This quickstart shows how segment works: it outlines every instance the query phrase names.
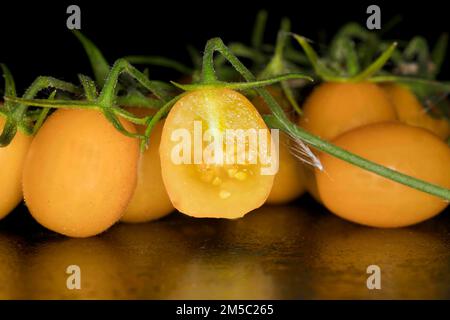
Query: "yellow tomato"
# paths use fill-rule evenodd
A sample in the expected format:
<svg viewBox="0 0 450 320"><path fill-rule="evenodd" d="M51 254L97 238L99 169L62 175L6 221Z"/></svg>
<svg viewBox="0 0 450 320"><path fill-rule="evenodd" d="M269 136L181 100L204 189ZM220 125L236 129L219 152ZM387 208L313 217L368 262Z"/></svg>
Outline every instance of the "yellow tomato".
<svg viewBox="0 0 450 320"><path fill-rule="evenodd" d="M318 190L317 183L315 175L315 171L314 167L308 165L304 165L304 167L305 187L307 191L317 202L322 203L322 200L320 199L320 195Z"/></svg>
<svg viewBox="0 0 450 320"><path fill-rule="evenodd" d="M293 143L286 134L282 133L280 134L279 153L279 170L275 177L272 189L267 201L270 204L280 204L287 203L295 199L304 193L305 189L305 180L301 161L293 155ZM294 111L289 103L280 87L270 86L267 89L289 117L294 119L293 113ZM258 95L252 102L258 111L262 114L269 114L271 113L270 109L262 97Z"/></svg>
<svg viewBox="0 0 450 320"><path fill-rule="evenodd" d="M24 166L23 185L25 202L34 218L45 227L62 234L74 237L88 237L103 232L120 219L132 196L136 186L139 151L139 141L121 134L106 119L101 112L89 110L67 110L59 109L49 117L33 140ZM134 125L122 120L123 126L130 131L135 131Z"/></svg>
<svg viewBox="0 0 450 320"><path fill-rule="evenodd" d="M448 202L439 198L403 185L357 167L326 154L321 154L320 158L324 168L324 172L316 171L317 182L320 196L325 206L331 211L342 218L365 225L377 227L399 227L411 225L425 220L434 216L447 207ZM424 129L405 125L398 122L386 122L363 127L350 131L336 138L333 143L342 148L377 163L406 174L446 188L450 188L450 148L435 135Z"/></svg>
<svg viewBox="0 0 450 320"><path fill-rule="evenodd" d="M266 200L272 187L274 178L273 174L263 174L263 168L273 163L264 163L258 159L255 163L247 161L251 156L254 160L257 155L249 149L250 141L241 135L246 142L244 151L223 137L230 130L256 131L261 130L270 150L270 134L266 125L254 106L241 94L235 91L227 89L202 89L190 92L179 100L173 107L166 120L161 139L160 152L163 180L170 198L175 208L188 215L198 217L237 218L262 205ZM216 161L210 146L217 143L218 147L213 149L227 153L226 146L230 151L235 161ZM246 161L242 162L236 160L245 156ZM174 161L179 155L185 159ZM180 146L186 147L180 151ZM277 156L272 154L272 159ZM262 146L259 142L258 148Z"/></svg>
<svg viewBox="0 0 450 320"><path fill-rule="evenodd" d="M275 177L272 189L267 200L267 204L280 204L287 203L301 196L305 191L305 176L301 160L297 159L293 154L291 143L293 143L289 137L283 133L280 134L279 151L279 169Z"/></svg>
<svg viewBox="0 0 450 320"><path fill-rule="evenodd" d="M421 127L429 130L445 140L450 136L450 122L445 119L440 119L434 118L427 113L415 95L407 87L396 84L388 84L381 86L383 88L391 99L396 110L399 120L409 125Z"/></svg>
<svg viewBox="0 0 450 320"><path fill-rule="evenodd" d="M22 199L22 187L21 183L22 179L22 174L25 158L32 140L32 137L26 135L19 131L18 131L11 143L6 147L0 148L0 181L1 185L0 192L0 219L4 217L14 209L19 204ZM0 116L0 133L3 129L5 124L5 119Z"/></svg>
<svg viewBox="0 0 450 320"><path fill-rule="evenodd" d="M358 127L374 123L386 121L396 120L396 114L393 106L386 93L378 86L374 84L366 82L350 83L341 83L325 82L316 87L307 99L303 107L303 113L299 123L301 127L314 134L326 140L330 140L347 131Z"/></svg>
<svg viewBox="0 0 450 320"><path fill-rule="evenodd" d="M291 105L285 96L281 88L274 86L269 86L265 88L272 96L277 102L280 106L289 116L293 114L294 111ZM252 99L252 103L261 114L271 114L270 108L265 101L260 95L258 95Z"/></svg>
<svg viewBox="0 0 450 320"><path fill-rule="evenodd" d="M164 121L160 121L153 129L150 138L150 143L149 147L140 157L138 168L138 175L137 186L132 198L121 220L125 222L135 223L140 222L145 222L155 220L167 215L174 210L173 206L168 196L162 179L160 158L159 155L159 147ZM141 108L130 108L130 111L139 116L147 116L152 111ZM145 126L137 126L138 132L143 134L145 130Z"/></svg>

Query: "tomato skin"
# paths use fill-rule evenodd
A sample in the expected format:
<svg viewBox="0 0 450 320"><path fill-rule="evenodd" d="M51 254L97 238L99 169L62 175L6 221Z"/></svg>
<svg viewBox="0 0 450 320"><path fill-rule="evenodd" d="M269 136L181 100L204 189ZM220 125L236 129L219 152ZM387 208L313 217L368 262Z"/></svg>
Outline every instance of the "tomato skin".
<svg viewBox="0 0 450 320"><path fill-rule="evenodd" d="M146 222L158 219L163 217L174 211L174 209L166 190L162 179L160 158L159 153L159 149L162 131L165 121L161 121L156 124L151 133L149 147L140 156L138 168L138 176L137 185L132 198L124 214L121 219L122 222L135 223ZM134 114L143 117L154 112L151 110L146 110L143 108L128 108ZM138 133L144 133L146 127L142 126L137 126Z"/></svg>
<svg viewBox="0 0 450 320"><path fill-rule="evenodd" d="M397 84L384 84L382 87L390 98L396 110L399 120L409 125L421 127L431 131L445 141L450 135L450 122L445 119L437 119L427 114L417 97L407 87Z"/></svg>
<svg viewBox="0 0 450 320"><path fill-rule="evenodd" d="M303 166L300 160L295 157L290 149L292 142L285 133L280 133L279 152L279 169L275 177L272 189L267 200L267 204L282 204L290 202L301 196L305 191L305 178Z"/></svg>
<svg viewBox="0 0 450 320"><path fill-rule="evenodd" d="M7 147L0 148L0 179L1 183L0 194L0 219L4 218L7 215L20 203L23 197L21 184L23 167L27 152L33 138L19 131ZM0 131L1 133L6 122L4 118L0 116Z"/></svg>
<svg viewBox="0 0 450 320"><path fill-rule="evenodd" d="M89 237L103 232L119 220L127 206L136 187L137 173L137 165L139 157L139 141L121 134L106 119L101 112L90 110L68 110L60 109L50 116L36 135L32 143L25 163L23 177L23 186L25 202L34 218L41 224L51 230L72 237ZM124 127L131 132L135 131L134 125L126 121L121 121Z"/></svg>
<svg viewBox="0 0 450 320"><path fill-rule="evenodd" d="M317 135L326 140L330 140L347 131L355 128L373 123L396 120L396 115L394 107L385 92L378 86L369 82L345 83L324 82L316 87L306 100L303 106L303 114L299 122L300 126L311 133Z"/></svg>
<svg viewBox="0 0 450 320"><path fill-rule="evenodd" d="M320 196L325 206L335 214L345 219L368 226L389 228L406 226L421 222L436 215L447 207L447 201L411 188L364 170L326 154L321 154L320 158L324 168L323 172L316 170L316 177ZM403 173L446 188L450 188L450 148L433 134L421 128L408 126L399 122L386 122L358 128L342 135L331 142L340 147L372 161Z"/></svg>
<svg viewBox="0 0 450 320"><path fill-rule="evenodd" d="M322 204L322 200L321 200L317 184L315 173L315 168L311 166L307 165L304 166L305 185L306 191L318 202Z"/></svg>
<svg viewBox="0 0 450 320"><path fill-rule="evenodd" d="M209 128L217 128L222 134L225 129L268 129L260 115L248 99L238 92L227 89L212 89L208 88L189 92L174 105L167 118L163 130L160 148L161 165L164 184L174 207L181 212L194 217L235 218L241 217L250 211L259 207L266 201L273 184L274 175L261 175L261 163L249 164L226 165L214 164L209 167L197 164L174 164L171 157L172 151L177 143L172 140L172 135L177 129L187 130L192 134L194 121L200 121L205 131ZM230 170L236 171L244 175L244 179L237 179L235 173L229 176Z"/></svg>
<svg viewBox="0 0 450 320"><path fill-rule="evenodd" d="M285 133L280 132L279 151L279 170L275 177L272 189L267 201L268 204L283 204L288 203L302 195L305 191L305 179L302 165L300 160L295 157L291 149L294 143ZM295 120L295 112L280 87L274 86L268 86L266 89L278 103L286 114L291 120ZM258 96L251 100L257 110L263 115L266 114L271 114L271 110L262 97L258 95Z"/></svg>
<svg viewBox="0 0 450 320"><path fill-rule="evenodd" d="M294 112L293 108L285 96L283 91L282 91L281 87L273 86L269 86L265 88L269 93L276 101L286 114L290 117ZM270 114L272 113L270 108L265 101L260 95L258 95L252 99L252 103L258 111L262 114Z"/></svg>

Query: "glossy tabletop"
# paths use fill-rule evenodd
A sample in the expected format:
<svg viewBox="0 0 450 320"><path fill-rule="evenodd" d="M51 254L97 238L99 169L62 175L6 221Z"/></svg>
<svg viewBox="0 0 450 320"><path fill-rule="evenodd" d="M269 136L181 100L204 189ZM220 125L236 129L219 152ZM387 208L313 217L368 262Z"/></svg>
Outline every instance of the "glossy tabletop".
<svg viewBox="0 0 450 320"><path fill-rule="evenodd" d="M375 229L352 224L334 216L306 197L294 204L286 206L265 206L238 220L196 219L175 213L157 222L136 225L118 224L99 236L86 239L70 239L51 232L39 226L22 207L0 222L0 298L5 299L353 299L450 299L450 210L433 219L413 227L398 229ZM378 265L381 271L381 290L369 290L365 284L369 274L365 271L369 265ZM66 268L71 265L78 265L81 271L81 290L68 290Z"/></svg>

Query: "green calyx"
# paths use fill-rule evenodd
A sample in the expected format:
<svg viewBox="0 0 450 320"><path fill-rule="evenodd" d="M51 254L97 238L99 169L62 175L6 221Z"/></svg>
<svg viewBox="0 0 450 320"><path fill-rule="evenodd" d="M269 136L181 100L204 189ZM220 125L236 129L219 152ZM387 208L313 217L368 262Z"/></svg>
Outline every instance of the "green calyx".
<svg viewBox="0 0 450 320"><path fill-rule="evenodd" d="M292 34L292 35L302 48L307 56L317 76L324 81L335 82L356 82L367 81L379 71L380 71L393 54L397 46L396 42L392 43L381 55L363 70L359 71L359 67L357 64L357 58L355 53L349 54L348 72L351 76L342 75L337 71L330 68L321 60L316 52L312 47L307 39L297 34ZM359 72L355 74L355 70Z"/></svg>

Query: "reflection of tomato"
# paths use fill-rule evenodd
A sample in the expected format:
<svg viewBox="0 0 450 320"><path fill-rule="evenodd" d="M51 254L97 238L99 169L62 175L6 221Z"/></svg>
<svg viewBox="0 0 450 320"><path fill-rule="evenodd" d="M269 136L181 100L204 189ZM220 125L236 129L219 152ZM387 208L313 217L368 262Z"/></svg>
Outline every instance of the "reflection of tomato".
<svg viewBox="0 0 450 320"><path fill-rule="evenodd" d="M266 166L259 160L254 164L248 162L241 164L235 162L231 164L221 164L210 158L204 158L212 141L219 141L219 137L224 135L226 129L243 130L266 130L265 136L268 140L270 150L270 136L266 125L254 106L240 93L227 89L203 89L190 92L179 100L173 107L166 120L161 139L160 152L163 180L170 198L175 208L186 214L197 217L214 217L237 218L262 205L268 197L273 184L274 175L262 175L261 169ZM200 150L201 164L174 163L173 153L185 155L184 151L175 152L183 141L175 139L179 132L187 133L189 145L188 150L191 154L188 160L192 163L196 153ZM206 136L197 137L199 132L194 130L195 122L202 126L201 133L210 132L212 137L209 142L204 142L199 146L195 140ZM227 144L234 155L235 160L243 154L238 148L232 148L225 140L222 144L224 155ZM248 154L248 139L244 151ZM252 157L258 157L253 152ZM210 164L206 162L212 160Z"/></svg>
<svg viewBox="0 0 450 320"><path fill-rule="evenodd" d="M32 255L28 258L24 268L24 276L26 280L27 289L24 299L126 299L130 294L128 290L129 285L124 276L128 273L127 264L118 253L116 248L103 237L94 237L87 239L60 239L43 244L34 249ZM75 277L76 268L67 270L69 266L78 266L80 273L80 289L69 290L67 286Z"/></svg>
<svg viewBox="0 0 450 320"><path fill-rule="evenodd" d="M23 288L26 282L22 277L22 268L24 264L22 258L22 250L26 247L21 238L14 235L10 235L2 230L0 233L0 300L15 299L23 299Z"/></svg>
<svg viewBox="0 0 450 320"><path fill-rule="evenodd" d="M443 139L447 139L450 135L450 122L445 119L440 119L434 118L427 113L415 95L406 87L396 84L383 85L383 89L387 92L392 101L397 113L399 120L407 124L424 128L429 130Z"/></svg>
<svg viewBox="0 0 450 320"><path fill-rule="evenodd" d="M316 171L316 176L321 199L326 207L337 215L354 222L377 227L399 227L414 224L425 220L437 214L449 204L445 200L414 189L362 169L326 154L321 154L320 158L324 168L323 172ZM446 188L450 188L450 148L434 135L423 129L409 126L399 123L392 122L369 125L350 131L336 138L333 143L340 147L365 158L403 173Z"/></svg>
<svg viewBox="0 0 450 320"><path fill-rule="evenodd" d="M26 135L19 131L18 131L11 143L6 147L0 148L0 179L1 183L0 194L0 219L7 215L9 213L17 206L22 199L22 188L21 183L23 166L29 146L32 140L32 137ZM5 126L5 119L0 116L0 134Z"/></svg>
<svg viewBox="0 0 450 320"><path fill-rule="evenodd" d="M124 135L115 129L101 112L90 110L68 110L60 109L51 115L46 121L33 140L24 165L23 184L25 202L34 218L45 227L62 234L75 237L85 237L92 236L104 231L120 219L136 187L137 166L139 155L139 141ZM122 121L125 128L130 131L135 131L134 126L128 122Z"/></svg>
<svg viewBox="0 0 450 320"><path fill-rule="evenodd" d="M195 227L195 237L187 236L184 233L190 222L186 219L179 219L175 218L151 223L131 224L116 224L108 233L108 239L114 247L115 253L119 255L121 261L126 261L127 271L121 275L127 286L127 299L165 299L177 285L191 259L194 259L197 252L195 242L197 236L202 242L206 238L201 238L202 233L197 223Z"/></svg>
<svg viewBox="0 0 450 320"><path fill-rule="evenodd" d="M172 212L174 209L171 203L162 180L160 159L159 154L159 147L164 121L160 121L153 129L150 138L149 148L141 155L138 167L138 175L137 186L132 198L121 220L125 222L144 222L154 220L162 217ZM128 110L139 116L143 117L151 113L151 110L146 110L142 108L131 108ZM143 133L145 130L145 126L137 126L138 133Z"/></svg>
<svg viewBox="0 0 450 320"><path fill-rule="evenodd" d="M360 82L358 83L324 83L317 86L307 99L303 107L304 114L300 119L300 126L312 133L321 137L326 140L330 140L343 133L349 130L357 127L379 122L395 120L396 116L395 109L385 93L381 88L374 84L366 82Z"/></svg>
<svg viewBox="0 0 450 320"><path fill-rule="evenodd" d="M448 270L449 249L445 241L448 230L445 223L426 223L410 228L387 229L367 228L354 224L350 224L333 216L327 215L316 216L312 240L314 250L309 261L309 286L316 288L311 298L326 299L440 299L448 295L448 284L450 277ZM365 284L370 275L366 271L370 265L380 266L381 272L381 290L368 290Z"/></svg>

